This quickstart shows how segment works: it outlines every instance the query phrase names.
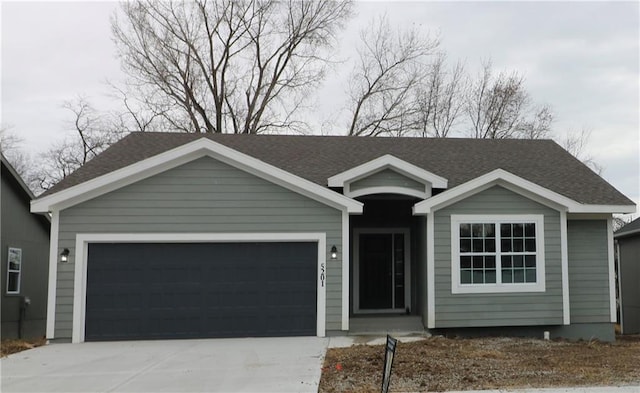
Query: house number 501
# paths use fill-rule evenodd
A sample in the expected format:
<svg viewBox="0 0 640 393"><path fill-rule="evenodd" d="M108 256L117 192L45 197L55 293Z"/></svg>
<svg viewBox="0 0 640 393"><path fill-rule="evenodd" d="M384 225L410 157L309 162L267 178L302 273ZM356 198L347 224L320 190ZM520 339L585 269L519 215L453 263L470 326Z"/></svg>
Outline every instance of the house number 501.
<svg viewBox="0 0 640 393"><path fill-rule="evenodd" d="M325 263L321 263L320 270L320 275L321 287L324 287L325 285Z"/></svg>

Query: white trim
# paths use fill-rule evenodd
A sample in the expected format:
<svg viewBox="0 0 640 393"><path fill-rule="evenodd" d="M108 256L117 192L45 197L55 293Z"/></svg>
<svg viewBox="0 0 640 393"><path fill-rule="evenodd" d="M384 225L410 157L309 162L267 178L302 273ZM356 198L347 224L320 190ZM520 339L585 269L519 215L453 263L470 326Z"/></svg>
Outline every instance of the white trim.
<svg viewBox="0 0 640 393"><path fill-rule="evenodd" d="M406 187L396 186L377 186L375 187L367 187L359 189L355 191L350 191L350 187L345 189L344 195L345 195L351 198L354 198L366 195L377 194L398 194L412 196L422 199L430 197L431 192L420 191Z"/></svg>
<svg viewBox="0 0 640 393"><path fill-rule="evenodd" d="M387 154L370 161L333 176L328 179L328 187L344 187L345 183L350 183L371 175L385 169L392 169L405 176L424 184L428 183L435 188L447 188L447 179L432 173L401 159L389 154Z"/></svg>
<svg viewBox="0 0 640 393"><path fill-rule="evenodd" d="M616 304L615 287L615 261L613 245L613 217L609 217L607 220L607 239L608 261L609 284L610 306L610 320L613 324L617 322Z"/></svg>
<svg viewBox="0 0 640 393"><path fill-rule="evenodd" d="M349 215L347 211L343 209L342 214L342 315L341 328L344 332L349 330L349 303L350 295L349 291L350 285L350 269L349 224Z"/></svg>
<svg viewBox="0 0 640 393"><path fill-rule="evenodd" d="M427 272L427 328L431 329L435 328L435 261L434 236L435 218L433 212L427 215Z"/></svg>
<svg viewBox="0 0 640 393"><path fill-rule="evenodd" d="M406 308L411 305L411 274L410 267L411 261L410 257L411 253L410 246L410 229L405 227L399 228L390 228L378 227L376 228L354 228L353 238L354 240L354 297L353 310L354 314L381 313L405 313ZM359 246L361 234L390 234L388 235L400 234L404 234L404 288L405 292L404 299L404 304L402 308L395 308L395 295L392 288L392 309L360 309L359 302L359 269L360 263ZM390 262L393 264L393 260Z"/></svg>
<svg viewBox="0 0 640 393"><path fill-rule="evenodd" d="M485 215L476 215L470 214L460 215L452 214L450 218L451 236L451 294L500 293L541 292L545 292L546 288L545 263L545 246L544 215L497 214ZM460 272L459 225L463 223L491 223L496 224L495 234L496 248L496 284L460 284ZM517 283L505 284L501 283L500 264L500 232L498 223L528 223L531 222L536 223L536 283Z"/></svg>
<svg viewBox="0 0 640 393"><path fill-rule="evenodd" d="M53 209L61 210L173 168L202 157L208 156L239 169L247 172L327 205L341 210L346 209L351 213L362 213L363 204L359 202L250 156L216 142L207 138L202 138L82 183L31 202L31 212L46 212Z"/></svg>
<svg viewBox="0 0 640 393"><path fill-rule="evenodd" d="M628 213L635 212L635 205L588 205L580 203L502 169L497 169L486 174L471 180L414 205L413 210L414 215L426 214L442 208L496 185L502 186L558 210L562 207L566 208L569 213Z"/></svg>
<svg viewBox="0 0 640 393"><path fill-rule="evenodd" d="M59 225L59 212L55 210L51 212L51 222L49 260L48 293L47 302L46 339L55 339L55 321L56 307L57 285L58 253Z"/></svg>
<svg viewBox="0 0 640 393"><path fill-rule="evenodd" d="M617 251L616 253L618 257L617 260L617 268L618 274L617 279L619 299L620 319L619 324L620 322L621 333L625 335L624 322L624 318L622 292L622 280L620 279L621 275L620 264L621 258L619 241L615 241L615 246Z"/></svg>
<svg viewBox="0 0 640 393"><path fill-rule="evenodd" d="M566 211L562 210L560 212L560 231L561 253L562 288L563 312L563 325L570 325L570 298L568 258L568 230L567 215Z"/></svg>
<svg viewBox="0 0 640 393"><path fill-rule="evenodd" d="M567 220L573 221L580 220L605 220L610 217L610 213L567 213Z"/></svg>
<svg viewBox="0 0 640 393"><path fill-rule="evenodd" d="M140 242L256 242L318 242L317 299L317 336L324 337L326 333L326 290L328 278L326 271L326 233L119 233L115 234L101 233L78 233L76 237L76 248L74 292L72 343L84 342L85 336L85 323L88 244L103 242L125 243ZM324 278L324 286L321 278Z"/></svg>
<svg viewBox="0 0 640 393"><path fill-rule="evenodd" d="M6 280L6 295L19 295L21 290L22 268L22 248L16 247L8 247L7 250ZM9 290L9 285L10 277L13 272L13 274L17 273L18 275L17 286L16 290L12 291ZM12 249L19 256L18 269L11 269L11 257Z"/></svg>

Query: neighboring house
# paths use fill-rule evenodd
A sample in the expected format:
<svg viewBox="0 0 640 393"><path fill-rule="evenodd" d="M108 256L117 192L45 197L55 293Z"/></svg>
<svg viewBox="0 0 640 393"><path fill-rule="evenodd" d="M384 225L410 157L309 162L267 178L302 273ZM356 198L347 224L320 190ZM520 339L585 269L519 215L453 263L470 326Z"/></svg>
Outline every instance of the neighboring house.
<svg viewBox="0 0 640 393"><path fill-rule="evenodd" d="M640 218L627 224L614 233L614 238L616 243L618 259L618 267L620 307L620 319L621 330L623 334L640 334Z"/></svg>
<svg viewBox="0 0 640 393"><path fill-rule="evenodd" d="M1 338L31 338L45 336L47 301L47 290L49 271L49 235L50 223L47 216L30 213L30 202L35 197L8 161L2 154L1 159L0 217L0 248L1 258L0 281L2 287L1 310Z"/></svg>
<svg viewBox="0 0 640 393"><path fill-rule="evenodd" d="M612 214L634 212L635 204L552 141L187 134L179 133L133 133L106 150L31 204L32 212L51 213L52 225L47 338L77 341L126 339L353 334L370 319L392 328L403 319L413 319L429 331L496 332L542 336L546 330L554 337L613 339L616 317Z"/></svg>

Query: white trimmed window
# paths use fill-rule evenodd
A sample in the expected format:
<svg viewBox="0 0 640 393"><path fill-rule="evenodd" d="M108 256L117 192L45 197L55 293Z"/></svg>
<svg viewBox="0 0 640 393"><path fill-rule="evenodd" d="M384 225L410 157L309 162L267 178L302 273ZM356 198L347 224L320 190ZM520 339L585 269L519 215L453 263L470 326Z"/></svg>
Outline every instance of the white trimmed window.
<svg viewBox="0 0 640 393"><path fill-rule="evenodd" d="M22 257L22 249L9 247L8 250L7 277L7 281L6 294L19 294L20 292L21 273Z"/></svg>
<svg viewBox="0 0 640 393"><path fill-rule="evenodd" d="M544 229L544 215L451 215L452 293L490 293L513 292L545 292Z"/></svg>

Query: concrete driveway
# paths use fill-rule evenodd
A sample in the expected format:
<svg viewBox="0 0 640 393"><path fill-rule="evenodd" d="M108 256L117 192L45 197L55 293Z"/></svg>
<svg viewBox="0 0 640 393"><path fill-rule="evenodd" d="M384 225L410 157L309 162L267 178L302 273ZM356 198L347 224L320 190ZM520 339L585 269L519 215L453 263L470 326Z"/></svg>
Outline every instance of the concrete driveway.
<svg viewBox="0 0 640 393"><path fill-rule="evenodd" d="M109 342L74 344L52 344L12 355L0 360L2 392L248 392L316 392L320 377L322 362L329 342L329 338L305 337L288 338L254 338Z"/></svg>

